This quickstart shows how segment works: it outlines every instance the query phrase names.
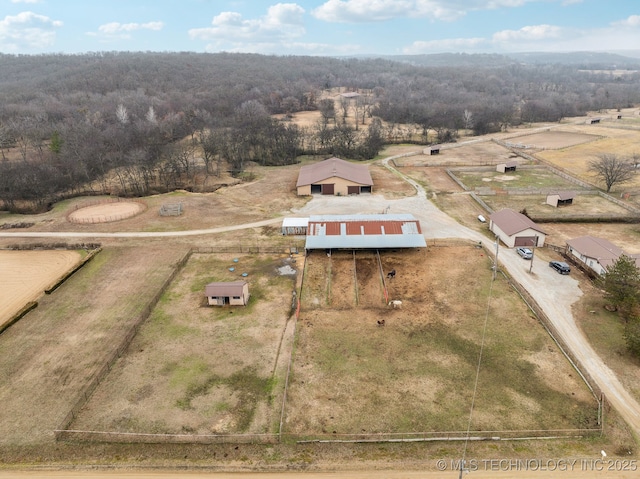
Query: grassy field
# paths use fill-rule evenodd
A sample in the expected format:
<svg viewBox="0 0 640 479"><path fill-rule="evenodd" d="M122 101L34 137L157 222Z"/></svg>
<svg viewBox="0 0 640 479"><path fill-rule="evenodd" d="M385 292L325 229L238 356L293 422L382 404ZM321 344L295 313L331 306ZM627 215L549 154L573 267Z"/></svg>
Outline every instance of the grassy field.
<svg viewBox="0 0 640 479"><path fill-rule="evenodd" d="M561 191L569 190L572 191L585 189L576 184L565 179L545 168L520 168L514 172L502 173L494 170L478 171L466 171L462 169L457 169L453 171L456 177L471 190L478 188L490 188L495 190L514 189L528 189L532 190L547 189L557 189Z"/></svg>
<svg viewBox="0 0 640 479"><path fill-rule="evenodd" d="M81 430L167 434L184 434L277 433L282 390L284 383L283 371L276 368L284 330L291 313L291 294L294 287L295 274L291 274L289 258L269 255L222 255L194 254L163 296L127 352L115 366L71 427ZM251 297L247 307L210 307L205 304L204 287L208 282L237 280L242 272L247 273Z"/></svg>

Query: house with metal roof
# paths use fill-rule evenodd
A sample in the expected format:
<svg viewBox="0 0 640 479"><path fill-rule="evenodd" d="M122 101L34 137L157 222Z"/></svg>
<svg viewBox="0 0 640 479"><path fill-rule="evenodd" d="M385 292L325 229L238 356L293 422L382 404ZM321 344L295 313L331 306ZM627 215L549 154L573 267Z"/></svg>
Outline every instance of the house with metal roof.
<svg viewBox="0 0 640 479"><path fill-rule="evenodd" d="M489 228L503 243L509 247L525 246L532 247L538 247L543 246L546 238L546 232L528 217L523 214L507 208L492 214L488 217L490 221Z"/></svg>
<svg viewBox="0 0 640 479"><path fill-rule="evenodd" d="M213 306L236 305L245 305L248 303L250 296L248 284L246 281L234 281L230 282L214 282L210 283L205 286L205 295L207 299L208 305Z"/></svg>
<svg viewBox="0 0 640 479"><path fill-rule="evenodd" d="M620 256L625 255L635 259L636 263L640 266L640 255L636 254L628 254L623 250L606 239L586 235L572 239L566 241L566 251L568 255L589 269L600 275L605 273L608 267L612 265L618 260Z"/></svg>
<svg viewBox="0 0 640 479"><path fill-rule="evenodd" d="M373 249L396 248L413 248L426 247L426 242L418 220L411 214L374 214L370 215L310 215L305 249L309 250L318 249Z"/></svg>
<svg viewBox="0 0 640 479"><path fill-rule="evenodd" d="M298 195L310 195L314 194L331 195L346 195L366 193L372 193L373 182L367 165L353 163L333 157L318 163L301 167L296 186Z"/></svg>

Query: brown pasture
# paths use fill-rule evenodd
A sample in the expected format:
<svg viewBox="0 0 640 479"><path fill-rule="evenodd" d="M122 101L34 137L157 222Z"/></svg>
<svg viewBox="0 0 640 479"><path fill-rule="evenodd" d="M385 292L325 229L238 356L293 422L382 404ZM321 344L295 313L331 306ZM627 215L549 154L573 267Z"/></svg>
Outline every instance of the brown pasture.
<svg viewBox="0 0 640 479"><path fill-rule="evenodd" d="M381 252L381 266L372 252L338 253L311 252L306 263L298 338L286 412L286 432L297 435L347 438L351 435L375 437L379 434L463 430L467 423L475 366L485 311L490 274L489 260L483 250L468 246L448 246L421 250ZM569 428L586 426L578 417L592 417L594 401L588 390L536 320L506 283L495 286L487 327L490 348L497 348L505 361L502 366L486 363L481 366L481 383L485 389L479 393L473 430ZM548 394L564 406L552 412L541 398ZM402 308L395 309L386 304L383 292L386 285L390 299L402 300ZM518 379L506 370L528 370L526 379ZM390 269L396 269L395 279L385 278Z"/></svg>
<svg viewBox="0 0 640 479"><path fill-rule="evenodd" d="M0 327L28 303L36 300L43 294L45 289L51 286L62 276L77 264L81 257L79 252L62 250L14 251L0 250Z"/></svg>

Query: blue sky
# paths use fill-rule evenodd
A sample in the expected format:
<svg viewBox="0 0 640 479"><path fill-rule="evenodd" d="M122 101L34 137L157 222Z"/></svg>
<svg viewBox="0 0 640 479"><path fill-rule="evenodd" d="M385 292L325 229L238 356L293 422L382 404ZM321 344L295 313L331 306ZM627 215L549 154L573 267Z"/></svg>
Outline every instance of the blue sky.
<svg viewBox="0 0 640 479"><path fill-rule="evenodd" d="M0 52L22 54L52 53L77 53L101 51L149 51L244 52L290 55L426 54L447 52L494 53L545 51L619 51L640 49L640 0L302 0L281 2L265 0L0 0Z"/></svg>

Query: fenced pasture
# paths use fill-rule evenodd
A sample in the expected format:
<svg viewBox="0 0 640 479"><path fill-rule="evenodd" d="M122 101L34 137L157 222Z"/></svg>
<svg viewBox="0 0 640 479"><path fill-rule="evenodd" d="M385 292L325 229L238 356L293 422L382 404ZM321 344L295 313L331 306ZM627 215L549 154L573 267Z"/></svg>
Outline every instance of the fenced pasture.
<svg viewBox="0 0 640 479"><path fill-rule="evenodd" d="M144 247L136 246L105 248L52 294L41 297L37 308L0 334L0 369L2 376L0 383L0 401L3 406L3 419L0 423L0 445L38 444L52 440L54 430L64 423L69 413L89 395L97 377L108 368L110 360L116 357L136 326L145 316L148 307L188 250L176 246L147 242Z"/></svg>
<svg viewBox="0 0 640 479"><path fill-rule="evenodd" d="M419 155L404 157L394 161L400 167L428 167L437 166L450 167L466 165L478 166L495 165L509 161L518 158L517 155L504 146L496 142L491 141L465 140L461 140L459 144L447 144L442 147L438 155L427 155L421 154ZM414 150L419 152L422 148L416 145ZM526 163L526 160L520 159L519 161Z"/></svg>
<svg viewBox="0 0 640 479"><path fill-rule="evenodd" d="M548 435L552 431L582 431L597 427L598 404L587 387L534 316L504 278L491 282L491 261L483 249L459 244L408 251L381 251L377 269L371 253L342 254L314 252L308 257L302 288L300 317L295 354L286 402L284 434L300 438L336 440L392 440L401 437L446 437L466 430L473 392L481 339L486 318L487 333L471 430L482 436L490 430L494 436ZM370 290L378 297L386 286L389 298L402 300L402 309L392 309L382 300L358 304L356 291ZM383 275L390 269L397 270L394 279Z"/></svg>
<svg viewBox="0 0 640 479"><path fill-rule="evenodd" d="M604 197L594 191L576 195L570 205L556 207L546 204L546 195L520 195L516 194L500 195L482 195L482 200L494 211L498 211L504 208L509 208L519 212L526 208L527 214L536 222L556 222L567 221L571 222L580 221L584 222L597 221L626 221L630 222L639 220L640 216L626 208Z"/></svg>
<svg viewBox="0 0 640 479"><path fill-rule="evenodd" d="M295 286L295 264L287 254L207 254L193 253L162 296L146 321L142 324L128 349L116 363L68 428L74 431L95 431L62 434L72 437L97 440L190 442L223 440L232 441L271 441L278 432L284 382L289 355L280 356L283 341L291 340L293 336L285 337L285 330L292 312L292 292ZM204 293L205 284L215 281L231 281L247 279L251 298L247 306L207 307Z"/></svg>
<svg viewBox="0 0 640 479"><path fill-rule="evenodd" d="M536 153L536 157L564 171L569 171L578 178L593 183L598 180L589 170L589 162L596 159L603 154L614 154L622 158L630 157L640 152L640 120L629 120L636 126L624 128L618 123L612 122L596 125L573 126L570 130L580 133L588 132L601 137L597 140L560 149L540 151ZM640 175L636 175L636 179L623 185L614 185L613 192L617 193L640 188Z"/></svg>
<svg viewBox="0 0 640 479"><path fill-rule="evenodd" d="M573 131L551 130L517 136L510 136L507 144L516 147L522 147L523 145L527 148L546 150L547 149L560 149L567 148L597 140L602 137L599 135L589 134Z"/></svg>
<svg viewBox="0 0 640 479"><path fill-rule="evenodd" d="M575 191L586 191L586 188L557 174L549 168L541 167L519 167L513 172L502 173L490 168L477 168L471 169L457 168L450 170L453 176L459 180L461 184L469 190L474 190L481 195L486 190L500 193L509 190L517 191L522 194L529 192L533 194L538 194L542 192Z"/></svg>
<svg viewBox="0 0 640 479"><path fill-rule="evenodd" d="M0 250L0 332L4 329L5 325L28 303L36 300L51 286L75 266L81 259L81 252L69 250L50 250L20 251Z"/></svg>

